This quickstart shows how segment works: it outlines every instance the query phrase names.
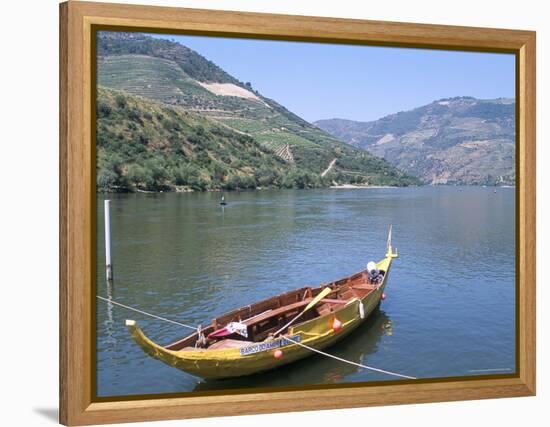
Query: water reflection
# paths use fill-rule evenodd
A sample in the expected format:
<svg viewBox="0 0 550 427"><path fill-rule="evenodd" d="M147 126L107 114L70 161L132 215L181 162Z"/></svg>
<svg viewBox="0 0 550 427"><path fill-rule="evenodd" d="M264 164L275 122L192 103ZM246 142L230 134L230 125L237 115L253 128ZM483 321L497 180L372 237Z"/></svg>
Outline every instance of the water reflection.
<svg viewBox="0 0 550 427"><path fill-rule="evenodd" d="M387 290L388 297L366 325L327 352L364 364L422 378L465 375L476 369L509 368L515 367L515 198L513 189L502 189L496 194L489 188L428 187L403 189L268 191L232 193L228 206L222 210L218 193L206 193L110 195L115 289L104 281L103 197L98 197L97 234L97 291L100 296L190 325L205 324L220 314L288 290L338 279L363 268L369 260L384 256L388 225L393 223L393 237L400 254L393 267ZM99 396L183 392L234 387L289 386L393 379L383 374L367 371L316 355L278 370L246 379L212 383L175 370L145 355L130 337L123 321L128 318L137 320L151 339L164 345L186 335L188 330L134 313L105 302L97 302L97 380Z"/></svg>
<svg viewBox="0 0 550 427"><path fill-rule="evenodd" d="M114 310L114 306L112 302L113 298L114 291L114 285L113 281L106 281L106 293L108 301L106 304L106 317L103 323L105 327L104 337L104 341L106 345L106 351L113 350L115 348L117 341L115 337L115 323L113 311Z"/></svg>

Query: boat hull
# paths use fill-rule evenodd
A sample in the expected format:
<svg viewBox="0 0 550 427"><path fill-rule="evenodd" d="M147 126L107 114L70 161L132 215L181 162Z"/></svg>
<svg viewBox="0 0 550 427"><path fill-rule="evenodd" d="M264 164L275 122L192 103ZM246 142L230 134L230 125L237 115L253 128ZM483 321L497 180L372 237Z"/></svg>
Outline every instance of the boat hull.
<svg viewBox="0 0 550 427"><path fill-rule="evenodd" d="M155 343L147 337L134 321L127 321L128 328L134 340L148 355L161 361L168 365L202 378L217 379L246 376L278 368L311 355L315 353L301 345L291 341L296 341L308 347L320 350L327 348L345 337L365 321L380 302L388 279L391 262L391 257L387 257L378 263L378 267L386 272L382 284L362 299L356 298L334 312L310 320L290 328L286 335L276 339L251 344L240 348L218 349L201 349L174 351L161 346ZM332 326L336 317L341 323L341 327L337 332ZM274 357L276 350L280 350L278 357ZM359 309L362 304L363 310Z"/></svg>

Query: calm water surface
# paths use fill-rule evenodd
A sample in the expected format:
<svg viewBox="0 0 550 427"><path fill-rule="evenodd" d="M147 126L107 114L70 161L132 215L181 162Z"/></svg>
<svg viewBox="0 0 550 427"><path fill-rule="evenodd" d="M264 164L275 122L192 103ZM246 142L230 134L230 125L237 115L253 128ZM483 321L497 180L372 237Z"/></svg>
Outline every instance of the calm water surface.
<svg viewBox="0 0 550 427"><path fill-rule="evenodd" d="M424 187L396 189L335 189L292 191L258 191L226 194L228 206L222 210L217 193L108 195L112 202L113 259L115 280L112 286L104 281L103 198L97 196L98 295L162 316L194 325L209 323L210 319L227 311L294 288L330 281L363 269L368 261L383 258L389 223L393 225L393 241L401 256L393 265L385 300L364 326L327 351L353 361L421 378L515 372L515 190L506 188L456 187ZM100 396L178 392L395 380L387 375L364 370L316 355L272 372L234 380L205 381L175 369L145 355L132 340L124 324L126 318L136 319L151 339L164 345L188 334L188 330L97 301L97 389Z"/></svg>

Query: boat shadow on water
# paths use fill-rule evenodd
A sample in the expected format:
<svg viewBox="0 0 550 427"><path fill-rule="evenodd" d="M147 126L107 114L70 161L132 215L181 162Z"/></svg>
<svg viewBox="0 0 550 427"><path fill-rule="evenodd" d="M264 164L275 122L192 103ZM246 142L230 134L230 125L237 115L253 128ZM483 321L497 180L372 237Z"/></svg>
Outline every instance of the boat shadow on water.
<svg viewBox="0 0 550 427"><path fill-rule="evenodd" d="M246 389L252 387L277 387L302 386L324 384L332 384L350 381L364 381L364 377L356 380L348 378L363 369L356 366L341 362L319 354L315 354L306 358L270 371L237 378L221 379L199 379L193 391L209 391L233 389ZM335 345L323 350L328 353L356 363L368 363L365 357L376 352L383 336L391 334L391 318L378 306L370 315L363 325L353 331L346 337Z"/></svg>

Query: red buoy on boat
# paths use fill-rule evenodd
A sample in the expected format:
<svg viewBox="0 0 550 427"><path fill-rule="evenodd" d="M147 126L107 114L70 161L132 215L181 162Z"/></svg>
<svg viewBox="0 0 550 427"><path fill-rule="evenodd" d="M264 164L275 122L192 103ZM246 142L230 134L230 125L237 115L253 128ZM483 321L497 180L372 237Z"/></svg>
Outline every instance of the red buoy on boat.
<svg viewBox="0 0 550 427"><path fill-rule="evenodd" d="M332 324L332 328L335 332L339 332L342 328L342 322L340 321L336 318L335 317Z"/></svg>
<svg viewBox="0 0 550 427"><path fill-rule="evenodd" d="M283 358L283 351L279 349L278 349L274 351L274 357L279 360Z"/></svg>
<svg viewBox="0 0 550 427"><path fill-rule="evenodd" d="M386 294L384 293L382 293L381 300L385 300L386 298Z"/></svg>

